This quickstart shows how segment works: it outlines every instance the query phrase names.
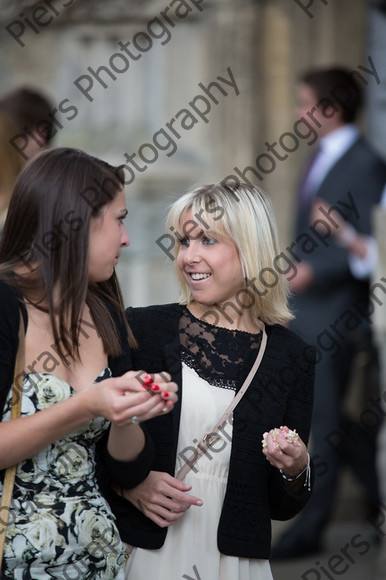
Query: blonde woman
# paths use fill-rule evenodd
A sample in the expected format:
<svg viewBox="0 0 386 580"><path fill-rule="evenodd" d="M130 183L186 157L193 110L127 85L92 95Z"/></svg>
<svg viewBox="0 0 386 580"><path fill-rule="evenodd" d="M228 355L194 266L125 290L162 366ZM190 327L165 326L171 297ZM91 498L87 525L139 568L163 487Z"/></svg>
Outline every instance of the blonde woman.
<svg viewBox="0 0 386 580"><path fill-rule="evenodd" d="M314 352L298 337L283 325L293 317L287 307L287 290L283 267L278 262L279 250L271 202L263 191L243 184L232 187L217 184L202 187L184 195L173 204L168 217L167 230L175 235L175 263L181 291L180 304L127 309L129 323L138 341L139 349L133 352L134 367L156 372L165 368L180 386L180 400L169 415L148 420L146 424L155 445L155 457L150 475L134 488L110 493L110 499L123 540L137 547L129 558L125 576L131 580L147 578L198 578L214 580L267 580L272 578L269 563L272 519L289 519L298 513L310 497L309 458L306 447L310 426L313 392ZM175 475L188 460L204 434L212 431L250 370L262 343L263 327L269 337L261 364L248 389L229 419L221 428L219 436L191 469L182 483Z"/></svg>

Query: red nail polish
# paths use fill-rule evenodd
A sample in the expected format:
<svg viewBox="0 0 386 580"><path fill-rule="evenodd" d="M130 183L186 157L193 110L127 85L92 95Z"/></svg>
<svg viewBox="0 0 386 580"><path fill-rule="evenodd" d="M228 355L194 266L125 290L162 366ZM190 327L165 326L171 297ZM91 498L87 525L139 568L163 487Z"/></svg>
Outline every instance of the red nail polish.
<svg viewBox="0 0 386 580"><path fill-rule="evenodd" d="M163 391L161 394L161 396L165 399L167 399L169 397L169 393L167 391Z"/></svg>
<svg viewBox="0 0 386 580"><path fill-rule="evenodd" d="M150 386L154 381L149 375L145 375L144 379L143 377L143 382L146 386Z"/></svg>
<svg viewBox="0 0 386 580"><path fill-rule="evenodd" d="M155 391L159 391L160 389L160 388L157 384L153 384L151 387L152 390Z"/></svg>

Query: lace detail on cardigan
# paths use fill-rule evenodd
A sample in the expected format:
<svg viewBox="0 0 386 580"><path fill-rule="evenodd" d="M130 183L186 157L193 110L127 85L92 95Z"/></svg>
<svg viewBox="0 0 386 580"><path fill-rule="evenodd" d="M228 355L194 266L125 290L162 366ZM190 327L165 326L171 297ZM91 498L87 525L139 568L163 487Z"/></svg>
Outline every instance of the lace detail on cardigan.
<svg viewBox="0 0 386 580"><path fill-rule="evenodd" d="M253 350L256 356L261 343L262 333L254 334L238 330L234 330L215 326L193 316L185 307L179 323L180 333L181 357L183 362L197 373L203 379L213 386L228 389L235 390L242 365L248 351Z"/></svg>

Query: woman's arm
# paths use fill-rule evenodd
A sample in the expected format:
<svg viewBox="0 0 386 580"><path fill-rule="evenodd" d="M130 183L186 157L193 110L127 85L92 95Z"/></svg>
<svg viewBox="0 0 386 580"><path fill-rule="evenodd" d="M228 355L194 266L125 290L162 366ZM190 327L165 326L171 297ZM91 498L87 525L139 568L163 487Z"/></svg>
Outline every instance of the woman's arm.
<svg viewBox="0 0 386 580"><path fill-rule="evenodd" d="M199 498L186 493L192 489L191 486L165 472L151 471L145 480L132 489L127 489L115 490L124 498L129 501L147 517L162 528L172 525L185 514L188 509L192 506L202 506L204 502Z"/></svg>
<svg viewBox="0 0 386 580"><path fill-rule="evenodd" d="M0 425L0 470L8 467L34 455L49 444L65 435L94 417L85 403L80 404L79 399L85 400L85 392L84 392L49 408L41 411L33 415L13 420L3 421Z"/></svg>
<svg viewBox="0 0 386 580"><path fill-rule="evenodd" d="M131 371L120 377L108 379L84 389L68 399L30 416L8 421L3 421L0 425L0 465L1 469L33 456L43 448L96 417L104 416L117 426L111 444L111 452L128 458L137 456L143 445L143 434L138 425L131 424L131 419L134 415L141 416L144 420L152 418L161 412L164 404L161 395L150 396L138 380L135 372ZM169 410L176 399L177 384L167 382L161 387L170 391ZM124 432L125 437L119 441L118 434Z"/></svg>
<svg viewBox="0 0 386 580"><path fill-rule="evenodd" d="M100 382L80 391L68 399L32 415L13 420L0 422L0 469L19 462L34 455L42 449L97 416L104 416L114 424L109 444L112 455L130 459L136 457L144 446L143 432L139 426L131 423L131 418L136 415L145 420L160 414L165 406L168 412L173 406L176 399L177 384L163 380L160 384L160 393L168 389L170 393L169 401L165 402L160 395L150 396L140 379L146 373L124 372L130 363L130 356L126 333L122 331L123 354L116 360L115 373L121 375ZM18 344L18 336L20 309L17 295L9 285L0 281L0 398L3 403L9 394L13 378L14 366ZM0 418L4 411L0 408Z"/></svg>
<svg viewBox="0 0 386 580"><path fill-rule="evenodd" d="M125 462L135 460L144 447L145 439L143 431L139 428L133 429L133 425L120 427L116 424L112 424L109 433L107 449L103 453L104 461L108 461L109 455L113 459L111 466L114 474L116 466L121 473L119 466L114 460ZM109 359L109 366L112 372L113 376L119 376L134 368L133 361L133 353L129 346L126 326L124 325L116 311L112 311L120 337L121 349L121 354L117 357ZM169 373L156 374L151 376L143 371L136 371L136 376L140 384L146 387L149 393L153 396L158 393L168 390L171 379ZM174 401L163 397L153 410L153 417L156 414L164 414L170 411L174 405ZM151 417L143 416L133 408L133 416L136 416L141 423ZM170 387L174 392L176 387L173 382L174 387ZM101 442L101 447L105 446L105 442Z"/></svg>
<svg viewBox="0 0 386 580"><path fill-rule="evenodd" d="M155 374L148 389L148 400L144 403L140 405L135 405L131 407L131 417L135 416L137 421L142 422L152 418L157 415L164 414L172 410L176 399L177 384L171 382L169 373ZM143 449L145 441L145 437L143 432L138 425L130 423L121 425L114 421L111 426L108 442L108 452L115 460L122 461L133 461ZM142 383L142 378L145 374L141 371L132 372L134 380L138 383L137 387L143 390Z"/></svg>
<svg viewBox="0 0 386 580"><path fill-rule="evenodd" d="M263 453L271 465L279 470L285 483L292 492L300 493L305 485L310 486L310 457L306 446L295 430L290 430L286 425L273 429L268 433L264 433L264 437L262 442L263 448Z"/></svg>
<svg viewBox="0 0 386 580"><path fill-rule="evenodd" d="M312 413L315 364L315 353L307 344L302 341L298 345L297 352L291 354L287 364L291 365L293 371L293 382L286 406L286 412L282 420L284 424L299 434L299 446L295 446L284 438L278 437L273 441L272 433L269 437L270 441L270 462L273 466L270 469L268 488L269 493L272 519L285 520L294 517L306 504L312 492L312 468L311 472L311 486L306 479L307 470L295 482L287 481L297 476L308 464L307 446L310 430ZM285 477L280 473L281 468Z"/></svg>

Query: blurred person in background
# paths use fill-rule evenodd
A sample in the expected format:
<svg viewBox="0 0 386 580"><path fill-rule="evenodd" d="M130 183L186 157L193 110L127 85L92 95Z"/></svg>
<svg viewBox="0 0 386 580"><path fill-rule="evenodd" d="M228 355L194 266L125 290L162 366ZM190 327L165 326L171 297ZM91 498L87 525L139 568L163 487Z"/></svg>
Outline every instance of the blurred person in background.
<svg viewBox="0 0 386 580"><path fill-rule="evenodd" d="M26 162L40 152L49 147L54 132L52 120L52 106L48 98L38 91L27 87L21 87L7 93L0 98L0 238L6 217L12 189L18 175Z"/></svg>
<svg viewBox="0 0 386 580"><path fill-rule="evenodd" d="M297 205L296 239L304 242L295 245L299 261L296 276L290 281L295 318L290 327L308 342L320 348L316 371L315 397L311 433L311 448L316 470L316 482L312 498L297 520L285 532L273 547L273 559L277 560L311 555L321 551L323 534L330 518L335 500L340 466L345 463L349 465L363 486L369 514L378 512L380 499L376 466L376 430L362 424L355 424L343 411L344 398L351 395L349 389L354 360L359 352L367 354L367 371L362 386L364 408L371 406L369 396L377 393L377 358L371 335L371 323L367 317L369 298L369 277L375 265L377 253L375 241L371 236L371 213L374 206L380 202L386 179L386 165L361 135L355 123L363 102L362 89L351 72L343 68L310 70L302 76L298 89L297 117L311 118L318 128L318 150L309 163L299 186ZM304 241L312 224L328 239L325 244ZM364 317L351 312L355 305L362 309ZM328 225L332 234L326 236L326 227L317 219L323 219Z"/></svg>
<svg viewBox="0 0 386 580"><path fill-rule="evenodd" d="M8 117L9 121L13 124L15 131L10 140L10 147L16 151L24 163L49 146L56 130L53 121L53 106L49 98L47 97L37 89L28 87L19 87L7 93L0 98L0 113Z"/></svg>
<svg viewBox="0 0 386 580"><path fill-rule="evenodd" d="M10 146L9 141L15 133L15 129L10 120L2 113L0 113L0 238L2 233L3 228L13 187L17 177L21 170L23 165L22 159L18 153Z"/></svg>

